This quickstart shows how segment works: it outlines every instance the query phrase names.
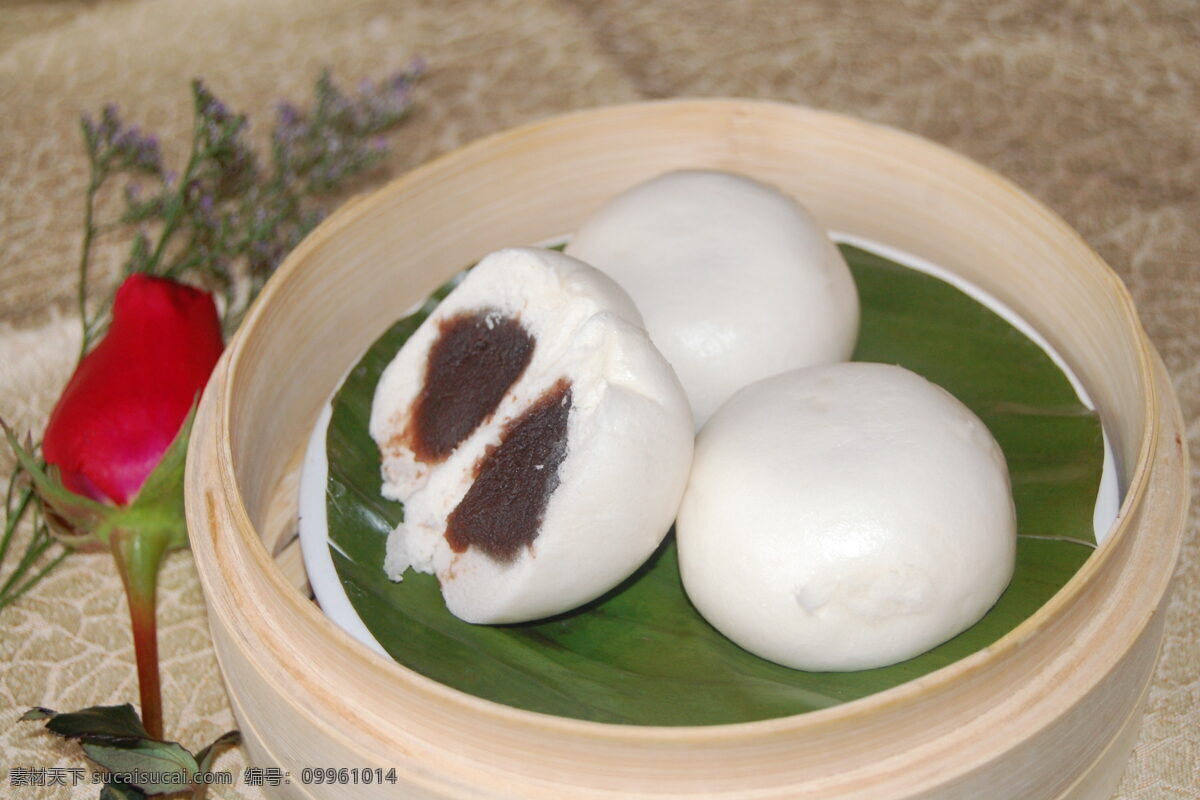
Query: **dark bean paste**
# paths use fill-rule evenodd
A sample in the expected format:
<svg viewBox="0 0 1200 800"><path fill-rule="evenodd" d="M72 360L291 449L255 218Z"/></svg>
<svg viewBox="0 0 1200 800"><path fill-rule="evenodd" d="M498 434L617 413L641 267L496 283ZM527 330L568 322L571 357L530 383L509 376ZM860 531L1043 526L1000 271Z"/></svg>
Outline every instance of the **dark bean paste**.
<svg viewBox="0 0 1200 800"><path fill-rule="evenodd" d="M567 452L568 419L571 406L571 384L562 378L523 413L506 426L499 444L489 448L476 466L476 479L460 503L448 517L445 538L454 552L462 553L474 545L498 562L511 563L523 547L533 542L537 535L550 497L559 484L558 469Z"/></svg>
<svg viewBox="0 0 1200 800"><path fill-rule="evenodd" d="M424 386L414 402L407 434L410 446L417 460L428 463L442 461L465 439L494 412L505 394L521 375L532 358L535 340L516 319L486 309L458 315L440 322L440 336L430 348L425 371Z"/></svg>

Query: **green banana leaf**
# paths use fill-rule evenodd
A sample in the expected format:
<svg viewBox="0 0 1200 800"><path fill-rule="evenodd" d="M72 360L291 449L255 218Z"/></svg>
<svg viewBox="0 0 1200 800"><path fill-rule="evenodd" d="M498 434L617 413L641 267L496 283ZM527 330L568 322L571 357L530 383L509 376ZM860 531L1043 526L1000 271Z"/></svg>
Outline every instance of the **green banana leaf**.
<svg viewBox="0 0 1200 800"><path fill-rule="evenodd" d="M859 287L863 322L855 359L902 364L944 387L966 403L986 423L1004 449L1012 478L1020 534L1014 579L994 608L974 627L925 654L885 668L846 673L813 673L784 668L745 652L706 623L688 602L678 575L674 536L669 537L652 559L623 584L587 606L547 620L516 625L478 626L461 622L445 609L435 577L409 572L402 583L388 581L382 568L387 533L403 518L402 505L381 498L378 452L366 429L377 377L406 339L435 306L439 296L386 332L357 364L336 397L326 443L330 466L327 490L328 525L335 568L354 608L380 644L401 664L456 689L497 702L544 713L596 721L653 725L697 725L742 722L796 714L857 699L922 676L988 646L1031 615L1073 575L1095 547L1092 516L1101 471L1103 447L1098 416L1081 404L1063 374L1037 345L992 311L947 283L852 246L841 246Z"/></svg>

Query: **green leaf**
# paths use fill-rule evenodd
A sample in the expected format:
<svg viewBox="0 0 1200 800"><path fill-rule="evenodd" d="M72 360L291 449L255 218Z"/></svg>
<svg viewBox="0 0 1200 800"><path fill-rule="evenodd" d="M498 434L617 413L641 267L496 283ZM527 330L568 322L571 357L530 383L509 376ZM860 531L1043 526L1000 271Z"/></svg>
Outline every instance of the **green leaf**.
<svg viewBox="0 0 1200 800"><path fill-rule="evenodd" d="M182 481L185 468L188 443L197 407L194 402L171 444L163 454L157 466L147 477L134 500L134 504L157 505L167 505L172 506L181 501Z"/></svg>
<svg viewBox="0 0 1200 800"><path fill-rule="evenodd" d="M58 715L58 712L42 707L35 707L24 713L17 721L38 721L47 719L51 719Z"/></svg>
<svg viewBox="0 0 1200 800"><path fill-rule="evenodd" d="M195 757L178 743L151 739L133 707L125 704L118 706L97 706L70 713L61 713L41 707L28 710L20 719L32 721L48 720L46 728L65 738L79 741L85 754L112 775L99 796L116 800L137 800L146 796L178 792L189 788L198 772L210 772L213 761L223 752L241 742L239 731L226 732Z"/></svg>
<svg viewBox="0 0 1200 800"><path fill-rule="evenodd" d="M97 706L70 713L58 713L45 709L34 709L27 713L23 719L49 718L46 729L60 736L85 742L106 743L132 742L149 737L132 705L125 704L117 706ZM41 717L30 716L39 711L47 716Z"/></svg>
<svg viewBox="0 0 1200 800"><path fill-rule="evenodd" d="M210 772L213 762L223 752L242 743L240 731L234 730L224 734L198 753L196 757L200 772Z"/></svg>
<svg viewBox="0 0 1200 800"><path fill-rule="evenodd" d="M51 466L45 469L34 455L32 447L22 447L12 429L0 418L0 426L22 469L30 476L35 494L55 534L66 543L76 545L96 538L96 534L114 511L113 507L74 493L64 487L57 478L57 473Z"/></svg>
<svg viewBox="0 0 1200 800"><path fill-rule="evenodd" d="M146 800L147 796L143 791L115 780L107 782L102 788L99 796L99 800Z"/></svg>
<svg viewBox="0 0 1200 800"><path fill-rule="evenodd" d="M399 662L431 678L468 693L526 709L575 718L632 724L689 725L741 722L795 714L857 699L917 678L990 645L1029 616L1065 584L1095 548L1091 519L1102 463L1102 437L1097 415L1080 404L1067 380L1042 350L1007 322L954 287L856 248L842 247L858 285L862 306L862 330L855 359L903 364L948 389L981 416L1000 443L1012 474L1020 537L1014 579L996 605L979 623L950 641L911 660L884 668L848 673L811 673L784 668L750 655L716 632L691 607L680 584L673 537L630 579L594 603L555 618L519 625L474 627L447 613L434 576L409 573L401 584L389 581L381 570L387 533L403 518L403 507L380 496L379 454L366 429L374 387L383 368L432 308L431 304L389 329L352 370L335 400L327 441L330 468L326 500L334 563L350 601L380 644Z"/></svg>
<svg viewBox="0 0 1200 800"><path fill-rule="evenodd" d="M147 794L157 794L181 791L190 785L198 768L196 761L190 753L177 743L144 739L127 746L121 746L84 741L82 745L85 754L102 767L120 778L122 782L141 790Z"/></svg>
<svg viewBox="0 0 1200 800"><path fill-rule="evenodd" d="M999 442L1009 466L1021 534L1066 537L1095 546L1093 511L1104 452L1098 415L1082 405L1064 375L1042 349L1013 326L954 287L930 275L918 273L858 248L843 247L858 287L863 313L855 360L901 364L948 390L977 414Z"/></svg>
<svg viewBox="0 0 1200 800"><path fill-rule="evenodd" d="M167 538L167 551L187 546L187 526L184 515L184 471L187 461L187 442L192 433L192 421L197 418L195 403L161 459L148 476L131 504L109 520L111 527L143 532L153 530Z"/></svg>

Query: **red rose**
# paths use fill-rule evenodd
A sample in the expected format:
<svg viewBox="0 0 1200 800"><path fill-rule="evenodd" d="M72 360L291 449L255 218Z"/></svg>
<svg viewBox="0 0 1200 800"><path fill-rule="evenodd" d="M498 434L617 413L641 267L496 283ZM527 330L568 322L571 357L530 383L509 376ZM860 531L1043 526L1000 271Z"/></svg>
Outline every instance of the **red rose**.
<svg viewBox="0 0 1200 800"><path fill-rule="evenodd" d="M129 601L145 729L153 739L162 738L162 715L156 632L156 590L158 570L165 553L187 545L183 505L183 472L190 429L189 414L224 349L220 323L210 294L166 279L136 273L125 280L115 295L110 326L104 338L80 362L51 415L42 443L42 455L56 470L43 470L29 447L22 447L11 429L0 420L0 427L30 480L52 531L71 546L103 545L112 552Z"/></svg>
<svg viewBox="0 0 1200 800"><path fill-rule="evenodd" d="M98 345L83 358L53 410L43 439L43 456L59 469L62 482L69 490L98 500L128 505L171 444L224 349L220 324L211 294L169 280L136 273L125 280L115 295L110 328Z"/></svg>

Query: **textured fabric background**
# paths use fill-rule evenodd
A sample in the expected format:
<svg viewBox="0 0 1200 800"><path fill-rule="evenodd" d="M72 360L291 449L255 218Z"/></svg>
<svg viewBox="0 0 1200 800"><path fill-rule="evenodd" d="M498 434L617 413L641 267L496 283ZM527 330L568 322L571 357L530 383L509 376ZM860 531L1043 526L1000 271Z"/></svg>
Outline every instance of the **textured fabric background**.
<svg viewBox="0 0 1200 800"><path fill-rule="evenodd" d="M72 305L86 167L79 142L78 116L117 101L127 119L162 132L168 156L180 154L190 122L188 80L201 75L227 104L265 121L278 98L306 99L317 70L328 65L343 82L384 75L421 53L433 67L419 85L416 112L399 134L388 168L392 175L483 134L565 110L644 98L686 95L732 95L790 100L891 124L939 141L1006 175L1061 214L1114 267L1131 289L1151 338L1166 360L1184 407L1193 453L1200 442L1200 79L1200 7L1189 0L1038 2L1034 0L807 2L776 0L665 2L558 0L440 1L128 0L0 3L0 413L21 428L38 431L70 369L78 335ZM36 591L0 616L0 794L20 798L95 797L96 788L9 789L8 767L84 766L76 750L15 719L30 704L67 709L136 698L132 653L119 581L107 556L75 555ZM1167 638L1138 743L1117 796L1123 800L1200 798L1200 542L1193 519L1188 532L1167 622ZM191 748L234 726L207 635L203 601L188 554L178 554L165 567L160 605L167 730ZM123 247L102 248L97 292L115 271ZM259 798L262 789L214 790L214 798ZM239 774L246 762L237 750L218 763ZM10 455L1 452L0 477L12 468Z"/></svg>

